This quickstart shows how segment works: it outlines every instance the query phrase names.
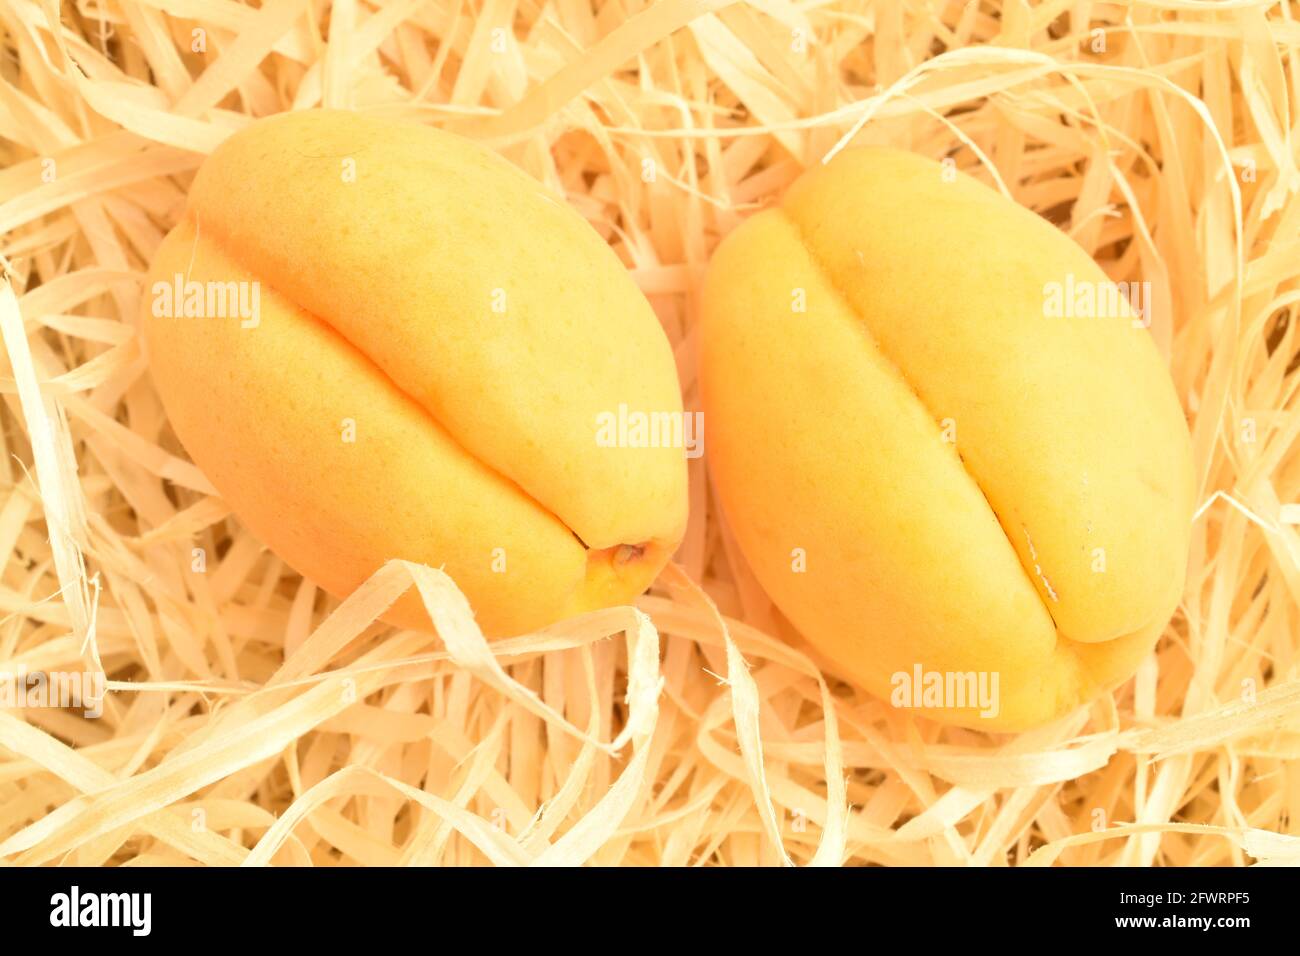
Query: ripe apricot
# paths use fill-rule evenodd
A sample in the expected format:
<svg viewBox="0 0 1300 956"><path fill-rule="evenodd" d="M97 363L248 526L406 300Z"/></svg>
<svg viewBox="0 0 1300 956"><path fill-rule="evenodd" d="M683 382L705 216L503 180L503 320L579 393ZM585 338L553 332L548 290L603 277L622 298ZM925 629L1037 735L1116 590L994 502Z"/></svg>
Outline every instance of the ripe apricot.
<svg viewBox="0 0 1300 956"><path fill-rule="evenodd" d="M152 374L179 440L244 523L291 566L335 595L347 594L390 557L444 567L466 593L488 635L518 634L582 610L628 601L647 587L680 540L686 517L686 464L680 447L631 447L597 441L598 419L623 406L649 414L682 413L672 349L650 307L608 245L574 211L506 161L475 143L419 125L344 112L306 110L260 120L229 138L201 165L184 216L160 246L151 266L141 318ZM413 591L393 609L391 620L415 626L428 624Z"/></svg>
<svg viewBox="0 0 1300 956"><path fill-rule="evenodd" d="M797 179L779 206L755 214L725 239L711 260L703 296L701 375L712 481L743 553L774 602L806 638L872 693L922 707L935 719L987 729L1016 730L1056 717L1127 679L1155 642L1178 602L1184 580L1194 488L1187 425L1163 361L1133 306L1077 244L1045 220L964 174L953 178L937 163L899 150L849 149ZM995 675L999 701L992 709L950 695L922 701L916 674L961 688L960 676Z"/></svg>

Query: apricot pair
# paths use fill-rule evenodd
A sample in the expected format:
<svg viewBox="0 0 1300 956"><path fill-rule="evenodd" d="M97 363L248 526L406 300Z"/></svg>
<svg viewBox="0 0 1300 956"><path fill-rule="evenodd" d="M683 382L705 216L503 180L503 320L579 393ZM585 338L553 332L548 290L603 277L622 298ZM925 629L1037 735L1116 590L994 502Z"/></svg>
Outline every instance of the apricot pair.
<svg viewBox="0 0 1300 956"><path fill-rule="evenodd" d="M701 369L710 470L730 525L760 581L797 628L856 681L889 699L899 673L997 674L997 708L941 699L929 716L994 729L1014 729L1054 717L1128 676L1160 632L1180 594L1192 489L1186 428L1161 358L1126 305L1092 318L1048 316L1043 287L1053 281L1109 288L1100 269L1063 233L983 186L904 152L853 149L800 178L781 205L752 217L718 248L703 293ZM142 318L154 378L181 443L248 527L294 568L332 593L347 594L391 556L444 567L467 594L489 636L518 634L586 609L630 601L650 583L679 543L686 520L685 450L671 443L599 440L611 414L682 415L674 357L654 315L611 249L579 216L497 155L448 133L354 114L312 110L264 119L228 139L200 168L182 222L166 237L151 267ZM398 624L426 624L411 594L390 615Z"/></svg>

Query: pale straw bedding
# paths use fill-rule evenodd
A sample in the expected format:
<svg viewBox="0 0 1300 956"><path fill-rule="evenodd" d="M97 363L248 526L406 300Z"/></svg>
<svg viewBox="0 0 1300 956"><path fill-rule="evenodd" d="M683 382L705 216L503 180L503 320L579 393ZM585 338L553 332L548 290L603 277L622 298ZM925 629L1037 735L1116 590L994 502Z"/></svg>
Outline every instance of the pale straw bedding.
<svg viewBox="0 0 1300 956"><path fill-rule="evenodd" d="M0 710L0 859L13 863L148 864L1272 864L1300 862L1299 461L1295 362L1300 291L1300 173L1296 166L1297 9L1273 2L1000 3L908 0L588 2L584 0L265 0L259 9L228 0L6 0L0 7L0 250L9 282L1 287L0 668L107 674L102 718L54 707ZM561 193L614 245L655 307L676 350L688 406L697 409L695 288L713 245L745 215L845 141L891 144L957 162L1058 223L1120 279L1152 282L1155 335L1191 419L1200 497L1184 601L1155 653L1116 695L1049 728L997 738L907 717L841 681L789 632L737 555L698 460L692 463L692 521L680 555L638 607L607 610L489 646L453 583L439 572L394 561L341 604L300 579L247 533L175 442L149 378L133 323L147 258L179 213L188 181L206 153L253 116L326 104L412 118L480 138ZM439 633L394 632L372 622L396 594L418 587Z"/></svg>

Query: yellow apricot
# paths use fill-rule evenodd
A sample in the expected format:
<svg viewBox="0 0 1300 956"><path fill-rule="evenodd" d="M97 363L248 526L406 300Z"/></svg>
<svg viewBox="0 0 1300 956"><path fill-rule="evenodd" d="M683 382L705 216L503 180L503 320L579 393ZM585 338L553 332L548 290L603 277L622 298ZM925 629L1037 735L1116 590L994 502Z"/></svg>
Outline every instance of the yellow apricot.
<svg viewBox="0 0 1300 956"><path fill-rule="evenodd" d="M630 600L648 586L682 537L686 514L686 468L681 447L631 447L600 440L598 422L623 406L644 414L681 414L681 398L672 351L653 312L611 249L577 214L508 162L474 143L423 126L342 112L308 110L260 120L229 138L204 162L192 186L184 218L165 239L153 260L141 312L151 371L175 431L190 455L249 529L291 566L336 596L347 594L390 557L443 567L464 590L489 636L518 634L580 611ZM397 624L428 626L412 591L388 615Z"/></svg>
<svg viewBox="0 0 1300 956"><path fill-rule="evenodd" d="M1178 605L1184 579L1194 488L1187 426L1166 368L1138 314L1081 248L1051 224L978 182L913 154L887 149L849 149L798 178L779 205L750 218L723 241L709 266L703 297L701 374L712 480L742 552L774 602L811 643L870 692L944 722L995 730L1019 730L1061 715L1130 677ZM972 681L985 678L997 700L979 701Z"/></svg>

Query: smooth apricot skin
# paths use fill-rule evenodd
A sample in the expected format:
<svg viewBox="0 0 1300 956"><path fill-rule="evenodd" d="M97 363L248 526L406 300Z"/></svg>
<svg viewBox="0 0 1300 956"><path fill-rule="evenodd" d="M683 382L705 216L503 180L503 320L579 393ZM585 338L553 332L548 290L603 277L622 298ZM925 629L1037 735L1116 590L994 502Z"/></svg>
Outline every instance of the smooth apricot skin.
<svg viewBox="0 0 1300 956"><path fill-rule="evenodd" d="M704 287L700 368L712 481L743 554L767 592L799 631L849 677L888 702L909 685L897 675L997 674L997 712L950 697L916 712L943 722L997 731L1018 731L1058 717L1127 679L1153 646L1179 601L1185 573L1194 490L1189 434L1168 373L1145 327L1127 308L1088 318L1048 315L1050 283L1106 283L1105 274L1078 245L1046 221L968 176L951 177L935 162L893 149L849 149L799 177L779 205L752 216L723 241L711 261Z"/></svg>
<svg viewBox="0 0 1300 956"><path fill-rule="evenodd" d="M681 398L672 351L655 315L611 249L576 213L508 162L470 141L421 126L344 112L304 111L263 119L227 139L203 164L190 191L186 213L155 254L140 312L152 375L179 440L247 527L296 570L335 595L347 595L388 559L399 558L444 568L464 591L489 637L523 633L577 612L629 601L648 586L679 542L686 521L686 466L680 447L616 447L598 441L598 417L619 409L681 414ZM184 317L157 304L178 273L191 282L257 282L261 312L255 325L236 317ZM412 591L387 616L396 623L427 628L427 616Z"/></svg>

